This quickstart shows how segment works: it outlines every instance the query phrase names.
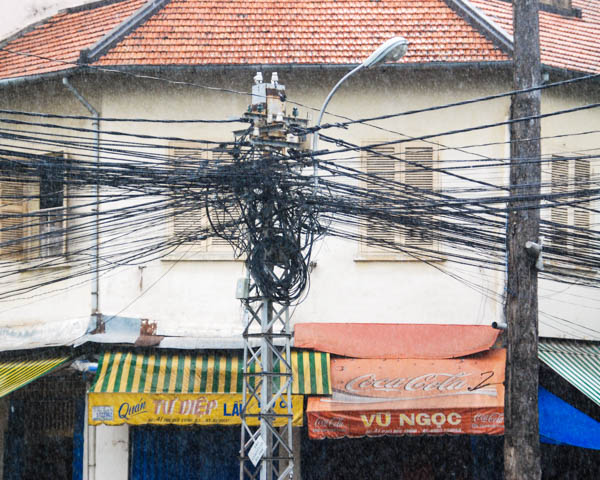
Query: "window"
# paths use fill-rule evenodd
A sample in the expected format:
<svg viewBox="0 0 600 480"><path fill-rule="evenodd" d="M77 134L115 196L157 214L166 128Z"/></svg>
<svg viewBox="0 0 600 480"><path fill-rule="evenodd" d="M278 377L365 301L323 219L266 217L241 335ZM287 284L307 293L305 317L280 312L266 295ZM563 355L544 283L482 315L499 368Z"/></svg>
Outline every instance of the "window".
<svg viewBox="0 0 600 480"><path fill-rule="evenodd" d="M551 242L553 246L564 248L588 248L588 240L586 234L576 229L588 230L590 226L590 207L589 202L577 203L571 206L569 202L577 200L575 195L567 195L553 200L560 205L552 206L550 215L552 224ZM567 194L590 188L591 165L589 159L565 159L558 156L553 156L551 166L551 193L556 194Z"/></svg>
<svg viewBox="0 0 600 480"><path fill-rule="evenodd" d="M65 201L66 197L64 175L64 158L57 156L54 161L50 161L40 169L39 188L39 208L38 215L39 235L39 256L44 258L62 255L66 253L66 206Z"/></svg>
<svg viewBox="0 0 600 480"><path fill-rule="evenodd" d="M7 260L32 260L57 256L66 255L66 221L67 199L65 178L65 160L62 154L51 154L47 155L39 164L39 176L32 181L27 181L22 178L7 179L0 182L0 255Z"/></svg>
<svg viewBox="0 0 600 480"><path fill-rule="evenodd" d="M182 242L181 247L172 256L180 258L183 253L185 259L214 260L234 260L234 250L228 240L214 234L208 238L203 238L207 232L212 232L213 226L224 233L225 237L239 235L237 221L240 215L239 208L233 203L231 195L223 194L207 196L206 190L192 185L183 189L178 189L173 209L171 233L177 240ZM174 168L179 167L189 169L191 165L197 165L199 169L217 169L234 160L230 153L224 149L220 149L214 144L201 145L195 144L187 146L180 143L172 145L171 151L171 160ZM215 207L226 203L226 208Z"/></svg>
<svg viewBox="0 0 600 480"><path fill-rule="evenodd" d="M362 159L363 169L369 176L362 184L374 194L381 193L382 208L396 209L396 215L404 215L404 227L401 231L390 232L388 228L373 221L368 221L362 228L361 236L386 244L392 244L413 252L417 257L438 250L438 244L431 235L430 228L424 220L422 208L426 193L437 189L437 175L431 168L436 167L436 152L430 144L416 143L380 146L365 152ZM361 241L360 254L366 259L397 260L409 260L414 257L380 246L368 245ZM405 198L412 208L404 213L397 210L398 205L393 203L385 206L385 197L389 194Z"/></svg>

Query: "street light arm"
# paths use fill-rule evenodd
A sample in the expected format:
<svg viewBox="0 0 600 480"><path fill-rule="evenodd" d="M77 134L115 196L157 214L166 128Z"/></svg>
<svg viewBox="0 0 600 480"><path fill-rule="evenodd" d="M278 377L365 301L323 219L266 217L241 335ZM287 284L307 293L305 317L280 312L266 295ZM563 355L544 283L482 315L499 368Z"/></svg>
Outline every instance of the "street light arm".
<svg viewBox="0 0 600 480"><path fill-rule="evenodd" d="M323 117L328 104L331 99L336 92L339 87L350 77L359 71L366 67L364 64L360 64L340 79L330 92L326 98L320 111L315 127L320 127L321 123ZM318 145L319 135L318 131L313 132L313 143L312 148L313 154L317 149Z"/></svg>

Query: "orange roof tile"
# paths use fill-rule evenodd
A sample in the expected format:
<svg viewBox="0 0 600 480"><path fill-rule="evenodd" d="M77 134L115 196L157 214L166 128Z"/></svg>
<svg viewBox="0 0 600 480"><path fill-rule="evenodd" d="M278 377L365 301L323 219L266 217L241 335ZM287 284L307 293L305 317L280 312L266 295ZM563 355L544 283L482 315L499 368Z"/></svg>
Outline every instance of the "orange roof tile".
<svg viewBox="0 0 600 480"><path fill-rule="evenodd" d="M293 0L226 0L216 1L194 0L172 0L106 50L101 50L93 66L132 66L282 64L358 64L382 42L395 35L401 35L408 39L409 49L402 63L489 62L509 60L506 53L448 6L444 0ZM74 67L82 50L90 48L148 3L143 0L108 0L90 8L78 8L66 10L10 39L0 50L0 79L27 76L58 71ZM600 44L597 40L600 23L600 3L596 0L573 0L574 6L582 10L582 18L566 17L545 12L540 13L543 62L556 67L582 71L600 71ZM501 0L471 0L506 33L512 33L511 4Z"/></svg>
<svg viewBox="0 0 600 480"><path fill-rule="evenodd" d="M161 11L131 33L99 59L96 65L139 65L310 64L357 64L364 60L382 42L396 35L403 35L409 42L409 50L403 61L407 63L496 61L509 59L503 52L449 8L443 0L402 0L396 1L316 0L306 1L284 0L236 0L226 1L172 0Z"/></svg>
<svg viewBox="0 0 600 480"><path fill-rule="evenodd" d="M143 5L146 0L125 0L120 2L106 4L92 9L70 9L63 11L36 25L29 32L27 28L24 33L10 41L0 49L0 78L9 78L41 74L73 68L78 60L81 50L94 44Z"/></svg>
<svg viewBox="0 0 600 480"><path fill-rule="evenodd" d="M558 68L584 72L600 73L600 0L572 0L572 7L581 10L581 18L543 11L539 11L540 41L541 60L543 64ZM512 4L502 0L471 0L472 3L508 33L513 35L512 22Z"/></svg>

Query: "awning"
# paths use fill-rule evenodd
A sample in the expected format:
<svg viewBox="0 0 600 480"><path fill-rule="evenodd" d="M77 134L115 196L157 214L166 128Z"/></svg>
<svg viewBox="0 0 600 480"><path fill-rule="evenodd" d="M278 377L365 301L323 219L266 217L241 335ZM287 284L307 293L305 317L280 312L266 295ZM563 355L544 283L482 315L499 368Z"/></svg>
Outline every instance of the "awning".
<svg viewBox="0 0 600 480"><path fill-rule="evenodd" d="M600 405L600 344L584 341L549 339L540 339L538 350L538 355L541 360L566 380L597 404Z"/></svg>
<svg viewBox="0 0 600 480"><path fill-rule="evenodd" d="M99 362L98 372L88 395L88 420L91 425L105 424L118 425L125 423L133 425L154 424L203 425L239 425L242 406L243 358L238 355L194 355L138 354L130 352L104 353ZM303 418L303 398L300 394L332 394L329 369L329 354L293 351L292 356L293 381L292 394L293 425L301 427ZM277 412L284 415L288 410L283 397L274 408ZM257 413L259 409L255 401L248 405L248 413ZM276 426L284 425L286 420L282 418L275 421ZM247 419L250 424L256 423L257 419Z"/></svg>
<svg viewBox="0 0 600 480"><path fill-rule="evenodd" d="M129 352L106 353L100 358L97 375L90 389L92 393L242 393L242 377L243 358L237 354L217 355L194 355L140 354ZM331 386L328 353L301 351L292 351L293 384L291 393L298 394L327 395L331 394Z"/></svg>
<svg viewBox="0 0 600 480"><path fill-rule="evenodd" d="M68 360L70 357L52 357L50 358L43 358L14 361L6 361L0 362L0 398L26 385L34 380L47 374Z"/></svg>
<svg viewBox="0 0 600 480"><path fill-rule="evenodd" d="M488 352L461 359L424 360L406 359L333 359L331 366L333 397L311 397L308 402L307 413L310 438L329 438L415 434L502 434L504 430L504 373L506 354L505 349L496 349Z"/></svg>
<svg viewBox="0 0 600 480"><path fill-rule="evenodd" d="M298 348L306 348L356 358L456 358L488 350L493 346L500 331L489 326L477 325L396 324L356 323L296 323L294 334L294 345Z"/></svg>
<svg viewBox="0 0 600 480"><path fill-rule="evenodd" d="M570 445L583 448L600 450L600 423L596 421L541 387L539 387L539 428L541 442L560 445Z"/></svg>

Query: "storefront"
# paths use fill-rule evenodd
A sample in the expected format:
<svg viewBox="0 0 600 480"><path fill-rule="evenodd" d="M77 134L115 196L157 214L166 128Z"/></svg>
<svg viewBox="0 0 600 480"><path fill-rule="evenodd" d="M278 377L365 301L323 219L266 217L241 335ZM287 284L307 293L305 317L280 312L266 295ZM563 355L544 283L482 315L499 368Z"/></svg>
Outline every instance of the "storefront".
<svg viewBox="0 0 600 480"><path fill-rule="evenodd" d="M303 474L312 479L325 479L339 474L339 478L418 479L455 478L501 478L504 423L504 379L506 352L501 348L492 348L499 332L487 327L433 325L331 324L296 326L295 343L305 348L317 348L331 353L331 377L333 393L331 397L309 397L307 405L307 427L302 444ZM319 468L313 468L315 461L319 462Z"/></svg>
<svg viewBox="0 0 600 480"><path fill-rule="evenodd" d="M70 359L69 355L57 355L55 351L41 350L8 354L0 362L0 441L3 459L0 469L0 478L8 480L80 479L82 470L83 438L83 426L85 415L85 379L79 371L65 367Z"/></svg>
<svg viewBox="0 0 600 480"><path fill-rule="evenodd" d="M218 478L222 479L239 478L239 451L243 382L241 354L237 352L195 353L138 353L121 351L106 353L100 358L97 375L88 393L88 421L90 425L129 425L129 479ZM303 426L304 395L330 395L329 355L325 353L293 351L292 355L293 381L292 396L293 426ZM276 407L283 412L288 408L283 401ZM258 412L258 405L250 403L250 411Z"/></svg>
<svg viewBox="0 0 600 480"><path fill-rule="evenodd" d="M304 470L308 478L365 477L384 479L427 478L501 479L503 470L504 394L505 349L493 347L499 333L488 327L436 325L369 325L309 324L296 329L296 345L332 352L331 369L332 397L309 397L307 408L307 430L302 442L302 455L306 460ZM545 478L581 478L597 471L600 458L600 349L597 343L567 340L541 339L539 349L541 361L539 403L540 439L542 443L542 461Z"/></svg>
<svg viewBox="0 0 600 480"><path fill-rule="evenodd" d="M309 436L314 439L390 435L441 435L445 434L498 435L504 433L504 370L506 354L504 349L497 349L459 359L357 359L335 358L331 362L333 396L329 398L313 397L308 399L307 415Z"/></svg>

